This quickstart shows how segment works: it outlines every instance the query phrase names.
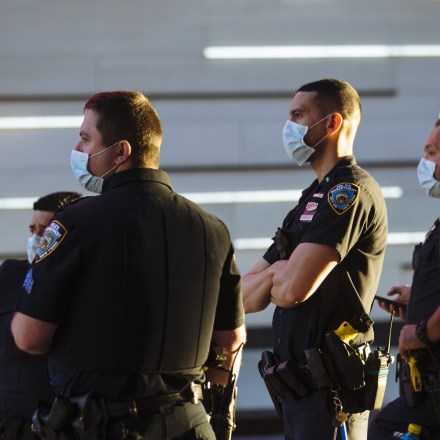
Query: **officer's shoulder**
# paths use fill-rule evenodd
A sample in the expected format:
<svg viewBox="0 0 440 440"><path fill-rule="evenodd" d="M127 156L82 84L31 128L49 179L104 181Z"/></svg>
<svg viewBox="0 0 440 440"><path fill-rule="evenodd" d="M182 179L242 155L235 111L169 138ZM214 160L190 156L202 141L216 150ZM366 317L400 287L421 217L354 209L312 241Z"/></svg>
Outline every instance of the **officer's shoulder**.
<svg viewBox="0 0 440 440"><path fill-rule="evenodd" d="M3 262L0 266L0 271L6 271L23 270L27 269L29 266L28 260L24 259L8 259L3 261Z"/></svg>
<svg viewBox="0 0 440 440"><path fill-rule="evenodd" d="M217 226L225 230L229 235L229 231L226 225L223 221L213 214L203 209L200 205L181 195L176 193L181 200L192 210L198 213L198 215L202 217L205 221L209 223L213 226Z"/></svg>
<svg viewBox="0 0 440 440"><path fill-rule="evenodd" d="M358 164L354 164L354 165L343 167L338 174L338 181L346 180L351 183L353 183L367 190L376 190L381 188L375 178L367 171Z"/></svg>
<svg viewBox="0 0 440 440"><path fill-rule="evenodd" d="M96 196L84 196L60 208L56 212L57 214L61 214L62 217L64 212L68 216L74 216L80 213L85 209L89 207L91 203L93 203Z"/></svg>
<svg viewBox="0 0 440 440"><path fill-rule="evenodd" d="M379 206L383 198L383 194L380 185L372 175L358 164L352 164L345 167L341 167L339 171L332 189L339 184L344 183L354 186L358 194L358 198L363 202L361 203L373 204L377 203Z"/></svg>

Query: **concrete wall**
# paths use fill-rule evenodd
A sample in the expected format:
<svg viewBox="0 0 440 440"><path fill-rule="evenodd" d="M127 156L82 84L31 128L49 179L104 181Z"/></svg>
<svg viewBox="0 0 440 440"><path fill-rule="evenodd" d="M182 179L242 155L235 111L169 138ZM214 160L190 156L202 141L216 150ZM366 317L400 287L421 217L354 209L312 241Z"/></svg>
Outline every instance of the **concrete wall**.
<svg viewBox="0 0 440 440"><path fill-rule="evenodd" d="M18 0L1 6L0 23L0 117L44 115L81 115L85 98L98 91L113 89L137 89L149 94L163 121L165 133L162 154L162 168L169 171L176 190L182 192L303 189L315 177L309 168L297 168L289 161L282 148L281 134L293 90L304 83L325 77L336 77L348 80L360 91L363 103L363 118L356 142L356 157L384 187L399 186L403 191L401 199L387 199L391 232L422 232L428 229L438 214L439 201L428 199L418 187L415 171L425 141L440 110L439 58L280 60L215 61L203 59L203 49L208 45L439 44L438 22L440 2L432 0L399 0L362 2L357 0L288 0L252 1L176 0L158 1L76 0L72 2L49 0ZM69 164L70 150L78 140L78 128L61 129L0 130L0 197L36 197L55 190L81 190L72 177ZM226 222L236 243L241 239L270 237L294 202L232 203L202 205ZM0 210L0 258L24 255L30 210ZM380 290L382 294L391 284L412 279L408 266L413 244L389 245ZM264 251L237 246L237 260L242 272L246 272ZM248 317L250 325L269 324L270 312Z"/></svg>

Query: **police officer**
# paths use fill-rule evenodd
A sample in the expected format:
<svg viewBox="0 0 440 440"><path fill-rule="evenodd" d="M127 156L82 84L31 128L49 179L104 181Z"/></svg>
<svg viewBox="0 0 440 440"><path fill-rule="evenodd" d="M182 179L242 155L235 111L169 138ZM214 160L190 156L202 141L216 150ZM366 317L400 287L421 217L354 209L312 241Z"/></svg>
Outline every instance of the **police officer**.
<svg viewBox="0 0 440 440"><path fill-rule="evenodd" d="M215 439L201 400L200 385L204 380L203 366L213 343L225 359L220 369L215 361L208 369L207 376L213 386L226 387L231 377L236 377L240 366L240 350L245 338L240 279L228 230L222 222L172 190L167 174L158 169L162 131L160 119L147 98L139 92L116 91L95 94L85 104L79 142L72 152L71 161L73 173L85 189L102 194L80 200L57 213L46 231L24 285L24 290L12 327L16 343L21 349L31 353L50 352L49 367L50 380L55 387L57 398L49 415L42 410L35 416L34 427L44 439L74 429L80 438L124 438L128 436L159 439Z"/></svg>
<svg viewBox="0 0 440 440"><path fill-rule="evenodd" d="M351 322L358 335L349 342L355 348L372 339L371 330L353 321L354 317L370 310L381 272L386 244L387 218L385 204L379 185L369 174L358 165L352 153L354 139L361 117L361 106L359 96L353 87L343 80L324 79L299 87L293 98L283 133L284 146L288 155L300 165L309 160L317 178L303 193L296 207L288 213L281 228L277 231L274 243L243 279L243 294L246 313L257 312L266 308L271 302L276 305L273 320L274 354L279 363L291 360L303 371L306 366L305 350L324 350L324 334L338 329L343 322ZM312 386L305 395L282 399L282 412L286 439L331 439L335 430L333 422L337 410L350 418L346 423L350 439L366 438L367 414L355 391L342 388L338 395L325 386L321 389Z"/></svg>
<svg viewBox="0 0 440 440"><path fill-rule="evenodd" d="M28 260L7 259L0 267L0 338L2 342L0 346L0 416L2 433L8 438L23 438L23 436L32 436L30 429L30 421L40 399L53 399L53 393L47 378L47 356L32 356L21 351L16 347L11 332L10 325L15 307L19 299L23 282L30 265L35 256L37 247L47 226L58 208L64 206L80 197L80 194L73 192L55 192L39 198L33 205L33 212L29 229L31 234L28 240L27 250Z"/></svg>
<svg viewBox="0 0 440 440"><path fill-rule="evenodd" d="M402 328L399 339L399 351L405 363L412 355L416 361L425 390L410 396L412 388L401 386L402 394L381 410L369 428L368 438L372 440L393 439L394 432L406 432L409 423L419 424L422 428L422 438L436 439L440 437L440 298L439 294L440 278L440 220L436 219L433 225L427 233L423 244L416 246L413 259L414 272L411 285L392 286L387 295L399 294L393 299L408 305L406 311L400 307L388 306L382 301L379 305L387 311L393 311L406 321L406 325ZM440 197L440 129L440 118L427 140L424 149L424 156L420 161L417 172L420 185L426 190L429 196ZM403 365L400 371L406 370Z"/></svg>

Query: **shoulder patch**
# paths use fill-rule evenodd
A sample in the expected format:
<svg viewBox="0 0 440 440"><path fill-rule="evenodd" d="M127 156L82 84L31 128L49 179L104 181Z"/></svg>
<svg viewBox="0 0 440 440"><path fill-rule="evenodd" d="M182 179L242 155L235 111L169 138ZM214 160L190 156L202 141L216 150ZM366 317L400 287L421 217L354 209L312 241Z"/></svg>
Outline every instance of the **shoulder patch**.
<svg viewBox="0 0 440 440"><path fill-rule="evenodd" d="M32 268L30 268L27 273L26 277L24 281L23 286L27 293L30 294L34 282L33 279L32 272Z"/></svg>
<svg viewBox="0 0 440 440"><path fill-rule="evenodd" d="M46 229L38 247L35 259L35 263L39 262L54 252L54 251L62 241L68 232L66 228L57 220L51 222L49 226Z"/></svg>
<svg viewBox="0 0 440 440"><path fill-rule="evenodd" d="M359 186L353 183L342 182L338 184L331 188L328 194L328 201L333 210L339 215L341 215L348 211L356 202L358 198L360 190Z"/></svg>

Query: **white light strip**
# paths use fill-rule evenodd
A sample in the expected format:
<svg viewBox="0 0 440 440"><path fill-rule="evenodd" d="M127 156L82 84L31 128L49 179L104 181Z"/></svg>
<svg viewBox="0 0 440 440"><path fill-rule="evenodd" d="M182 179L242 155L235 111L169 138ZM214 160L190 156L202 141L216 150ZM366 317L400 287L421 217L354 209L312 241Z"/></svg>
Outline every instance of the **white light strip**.
<svg viewBox="0 0 440 440"><path fill-rule="evenodd" d="M302 194L302 190L276 190L254 191L239 191L217 192L209 192L183 193L182 195L196 203L201 204L220 204L243 203L260 203L283 202L297 202ZM403 194L402 187L382 187L382 191L385 198L390 199L400 198Z"/></svg>
<svg viewBox="0 0 440 440"><path fill-rule="evenodd" d="M293 203L298 201L302 192L301 190L267 190L262 191L238 191L214 192L181 193L183 196L199 204L223 204L246 203L265 203L286 202ZM32 209L34 202L38 199L38 195L33 197L0 198L0 210L9 210ZM402 197L403 191L400 187L383 187L382 191L385 198L390 199L398 198Z"/></svg>
<svg viewBox="0 0 440 440"><path fill-rule="evenodd" d="M27 129L41 129L64 128L79 128L83 120L83 116L42 116L38 117L34 116L29 116L25 117L0 117L0 130Z"/></svg>
<svg viewBox="0 0 440 440"><path fill-rule="evenodd" d="M426 232L401 232L397 233L389 233L387 239L387 245L413 245L424 241ZM263 238L241 238L234 240L234 246L235 250L240 251L265 250L273 243L273 240L269 238Z"/></svg>
<svg viewBox="0 0 440 440"><path fill-rule="evenodd" d="M294 202L299 200L302 192L301 190L265 190L263 191L236 191L214 192L182 193L182 195L196 203L203 204L219 204L242 203L255 203L278 202Z"/></svg>
<svg viewBox="0 0 440 440"><path fill-rule="evenodd" d="M229 59L313 59L320 58L391 58L400 57L404 58L423 57L440 57L440 45L326 45L312 46L213 46L207 47L202 51L205 58L214 60Z"/></svg>
<svg viewBox="0 0 440 440"><path fill-rule="evenodd" d="M0 198L0 210L14 210L33 209L33 203L40 197L16 197L14 198Z"/></svg>

